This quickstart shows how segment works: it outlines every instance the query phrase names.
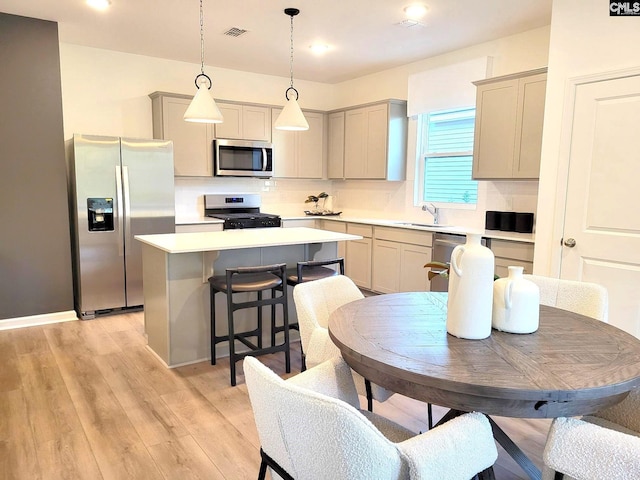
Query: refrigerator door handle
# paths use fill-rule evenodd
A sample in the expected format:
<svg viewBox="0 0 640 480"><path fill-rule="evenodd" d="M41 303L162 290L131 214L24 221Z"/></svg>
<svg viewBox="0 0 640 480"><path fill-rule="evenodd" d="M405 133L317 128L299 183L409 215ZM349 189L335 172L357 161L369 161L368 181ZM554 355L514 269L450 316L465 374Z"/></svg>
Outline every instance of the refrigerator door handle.
<svg viewBox="0 0 640 480"><path fill-rule="evenodd" d="M267 167L267 153L266 148L262 148L262 171L266 171Z"/></svg>
<svg viewBox="0 0 640 480"><path fill-rule="evenodd" d="M120 256L124 256L124 239L122 234L123 232L124 221L123 204L123 186L121 166L115 166L116 184L117 217L118 231L118 253Z"/></svg>
<svg viewBox="0 0 640 480"><path fill-rule="evenodd" d="M131 227L131 203L130 199L129 178L128 166L122 166L122 181L124 196L124 217L125 221L124 228L125 228L123 237L125 240L125 255L129 247Z"/></svg>

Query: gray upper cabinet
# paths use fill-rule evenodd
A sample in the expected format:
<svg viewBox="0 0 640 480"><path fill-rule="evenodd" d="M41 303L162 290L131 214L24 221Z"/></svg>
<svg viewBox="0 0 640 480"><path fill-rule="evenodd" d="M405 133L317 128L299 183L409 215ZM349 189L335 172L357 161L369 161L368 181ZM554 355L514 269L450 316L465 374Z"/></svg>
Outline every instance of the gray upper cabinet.
<svg viewBox="0 0 640 480"><path fill-rule="evenodd" d="M272 138L271 133L271 110L269 107L257 105L228 103L219 102L218 106L224 118L224 122L215 125L215 138L232 139L253 140L271 142Z"/></svg>
<svg viewBox="0 0 640 480"><path fill-rule="evenodd" d="M174 145L174 175L179 176L213 176L213 154L212 141L214 137L214 129L213 124L207 124L188 122L184 121L183 116L191 101L191 96L171 94L160 92L155 92L150 95L152 102L153 132L154 138L159 139L172 140Z"/></svg>
<svg viewBox="0 0 640 480"><path fill-rule="evenodd" d="M192 96L161 92L155 92L149 95L152 101L153 135L156 139L172 140L174 144L174 176L213 176L213 146L212 141L216 138L222 138L271 141L271 108L267 106L224 102L217 102L225 121L219 124L206 124L183 121L183 116L191 101Z"/></svg>
<svg viewBox="0 0 640 480"><path fill-rule="evenodd" d="M344 179L344 171L345 119L345 111L330 113L328 119L328 163L327 167L329 179Z"/></svg>
<svg viewBox="0 0 640 480"><path fill-rule="evenodd" d="M381 102L347 109L330 113L329 126L329 178L363 179L404 180L406 173L406 154L407 132L406 101L388 100ZM343 118L338 114L345 114Z"/></svg>
<svg viewBox="0 0 640 480"><path fill-rule="evenodd" d="M537 179L539 175L546 82L546 68L473 82L477 86L473 168L473 178L478 179Z"/></svg>
<svg viewBox="0 0 640 480"><path fill-rule="evenodd" d="M326 153L325 143L326 115L318 112L302 111L309 125L309 129L305 131L288 131L273 129L272 133L274 150L274 177L283 178L303 178L320 179L324 178L324 168ZM282 110L278 108L272 108L272 121L275 122Z"/></svg>

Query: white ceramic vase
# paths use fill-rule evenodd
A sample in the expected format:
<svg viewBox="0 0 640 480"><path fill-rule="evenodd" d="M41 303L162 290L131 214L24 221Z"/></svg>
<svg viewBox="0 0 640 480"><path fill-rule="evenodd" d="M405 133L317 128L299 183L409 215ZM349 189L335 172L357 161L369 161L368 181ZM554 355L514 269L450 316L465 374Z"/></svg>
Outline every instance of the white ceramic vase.
<svg viewBox="0 0 640 480"><path fill-rule="evenodd" d="M526 334L536 331L539 325L539 303L540 295L538 286L523 277L523 267L508 266L508 277L495 280L493 288L493 306L492 327L503 332Z"/></svg>
<svg viewBox="0 0 640 480"><path fill-rule="evenodd" d="M451 264L449 274L448 305L446 327L448 333L457 337L468 339L480 339L487 338L491 333L491 327L494 269L494 256L491 250L481 244L481 236L477 234L468 234L466 243L455 247L451 256Z"/></svg>

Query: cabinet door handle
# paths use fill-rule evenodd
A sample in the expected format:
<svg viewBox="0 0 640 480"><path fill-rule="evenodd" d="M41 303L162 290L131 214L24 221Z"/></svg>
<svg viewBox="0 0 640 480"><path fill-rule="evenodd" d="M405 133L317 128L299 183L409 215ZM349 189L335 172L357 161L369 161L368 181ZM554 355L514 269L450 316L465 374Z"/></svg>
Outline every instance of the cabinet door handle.
<svg viewBox="0 0 640 480"><path fill-rule="evenodd" d="M572 248L576 246L576 240L573 238L569 238L564 241L564 245L570 248Z"/></svg>

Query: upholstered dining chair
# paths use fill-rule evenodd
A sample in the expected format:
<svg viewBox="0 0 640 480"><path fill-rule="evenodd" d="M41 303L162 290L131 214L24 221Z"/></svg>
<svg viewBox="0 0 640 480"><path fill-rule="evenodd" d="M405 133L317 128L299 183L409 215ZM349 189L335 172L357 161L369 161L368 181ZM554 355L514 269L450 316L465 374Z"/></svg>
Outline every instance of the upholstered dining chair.
<svg viewBox="0 0 640 480"><path fill-rule="evenodd" d="M540 304L555 307L570 311L594 318L608 323L608 294L606 288L601 285L595 283L560 279L535 275L524 275L524 278L533 282L540 288Z"/></svg>
<svg viewBox="0 0 640 480"><path fill-rule="evenodd" d="M364 298L362 293L351 279L343 275L337 275L309 282L301 283L294 287L293 296L296 309L302 346L305 357L305 366L310 368L336 356L341 356L340 351L331 340L328 333L328 322L330 314L344 304ZM353 372L355 382L359 393L367 398L368 408L371 412L373 405L373 399L381 402L387 400L393 393L379 386L370 383L357 373Z"/></svg>
<svg viewBox="0 0 640 480"><path fill-rule="evenodd" d="M261 444L261 465L258 480L265 478L267 468L285 480L330 479L371 480L399 479L422 480L467 480L477 475L482 479L493 477L492 466L497 458L497 450L487 418L479 413L465 414L425 433L416 435L391 421L370 412L358 410L358 397L350 369L341 357L335 357L285 381L254 357L246 357L243 364L246 382Z"/></svg>
<svg viewBox="0 0 640 480"><path fill-rule="evenodd" d="M580 480L633 480L640 479L640 390L635 389L620 403L590 416L586 416L581 419L573 418L557 418L552 423L543 455L544 466L543 473L543 480L573 479Z"/></svg>

